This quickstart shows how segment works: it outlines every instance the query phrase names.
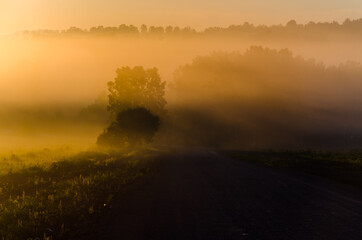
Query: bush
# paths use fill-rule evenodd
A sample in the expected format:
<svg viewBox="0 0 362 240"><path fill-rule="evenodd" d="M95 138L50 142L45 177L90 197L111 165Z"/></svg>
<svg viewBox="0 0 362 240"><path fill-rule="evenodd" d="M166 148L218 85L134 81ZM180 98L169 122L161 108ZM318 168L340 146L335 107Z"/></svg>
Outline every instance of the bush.
<svg viewBox="0 0 362 240"><path fill-rule="evenodd" d="M138 145L151 142L153 137L158 129L159 127L160 121L159 117L154 115L148 110L144 108L140 107L139 108L129 109L123 111L118 114L115 122L114 122L98 137L97 144L103 147L123 147L133 145Z"/></svg>

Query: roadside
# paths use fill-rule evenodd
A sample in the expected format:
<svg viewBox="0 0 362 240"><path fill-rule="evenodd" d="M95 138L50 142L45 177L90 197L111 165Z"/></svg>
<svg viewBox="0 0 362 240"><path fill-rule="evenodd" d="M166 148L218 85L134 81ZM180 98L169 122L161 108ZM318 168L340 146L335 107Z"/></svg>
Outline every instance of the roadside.
<svg viewBox="0 0 362 240"><path fill-rule="evenodd" d="M260 164L271 167L286 169L298 172L302 172L319 176L350 185L358 187L362 190L362 151L356 151L335 152L330 151L223 151L222 154L232 158L253 163Z"/></svg>
<svg viewBox="0 0 362 240"><path fill-rule="evenodd" d="M31 239L68 239L70 233L78 229L80 224L101 214L108 209L116 193L126 186L141 178L149 172L154 156L159 154L155 151L134 152L130 154L115 152L109 153L88 151L90 152L82 152L49 164L50 165L28 167L0 176L0 236L4 239L14 240Z"/></svg>

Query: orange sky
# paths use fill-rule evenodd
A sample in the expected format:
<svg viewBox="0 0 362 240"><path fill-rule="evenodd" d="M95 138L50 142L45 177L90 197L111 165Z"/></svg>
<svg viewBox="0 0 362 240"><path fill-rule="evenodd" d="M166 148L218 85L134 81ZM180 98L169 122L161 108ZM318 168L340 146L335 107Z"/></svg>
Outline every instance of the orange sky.
<svg viewBox="0 0 362 240"><path fill-rule="evenodd" d="M116 26L122 23L140 25L144 23L151 25L168 25L191 26L199 29L209 26L222 26L242 23L246 21L257 24L274 24L285 23L292 18L302 23L310 21L329 21L333 20L342 21L347 17L352 19L362 17L362 1L358 0L245 0L226 0L218 1L196 0L171 1L163 0L139 0L135 1L115 0L0 0L0 34L28 29L63 29L72 26L78 26L84 28L97 25L112 25Z"/></svg>

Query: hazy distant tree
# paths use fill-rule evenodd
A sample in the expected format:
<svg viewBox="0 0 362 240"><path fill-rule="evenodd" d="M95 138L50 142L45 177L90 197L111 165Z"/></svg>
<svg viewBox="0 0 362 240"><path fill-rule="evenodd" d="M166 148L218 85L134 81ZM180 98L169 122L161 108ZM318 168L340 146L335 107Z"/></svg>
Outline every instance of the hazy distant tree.
<svg viewBox="0 0 362 240"><path fill-rule="evenodd" d="M143 26L142 24L140 28L141 32L141 33L146 34L148 32L148 28L147 25L143 24Z"/></svg>
<svg viewBox="0 0 362 240"><path fill-rule="evenodd" d="M139 33L138 28L132 25L126 26L128 25L123 24L118 27L118 31L121 33Z"/></svg>
<svg viewBox="0 0 362 240"><path fill-rule="evenodd" d="M175 29L171 26L167 26L165 30L166 33L169 34L173 33L173 29Z"/></svg>
<svg viewBox="0 0 362 240"><path fill-rule="evenodd" d="M104 28L102 33L104 34L111 35L116 35L118 31L118 28L116 27L106 27Z"/></svg>
<svg viewBox="0 0 362 240"><path fill-rule="evenodd" d="M183 34L191 34L196 33L196 31L190 27L188 27L190 26L186 27L181 30Z"/></svg>
<svg viewBox="0 0 362 240"><path fill-rule="evenodd" d="M85 32L81 29L77 27L73 27L75 26L71 27L67 30L66 31L67 34L81 34Z"/></svg>
<svg viewBox="0 0 362 240"><path fill-rule="evenodd" d="M92 27L90 30L90 32L95 34L99 34L103 33L104 29L105 28L101 25L97 27Z"/></svg>
<svg viewBox="0 0 362 240"><path fill-rule="evenodd" d="M164 32L164 28L160 26L159 27L153 26L152 25L149 29L149 33L154 34L163 34Z"/></svg>
<svg viewBox="0 0 362 240"><path fill-rule="evenodd" d="M297 22L294 20L290 20L286 25L286 27L291 28L293 28L297 27Z"/></svg>
<svg viewBox="0 0 362 240"><path fill-rule="evenodd" d="M348 25L352 23L352 22L348 17L343 23L343 25Z"/></svg>
<svg viewBox="0 0 362 240"><path fill-rule="evenodd" d="M317 24L313 21L308 22L305 26L308 27L315 27Z"/></svg>
<svg viewBox="0 0 362 240"><path fill-rule="evenodd" d="M165 93L165 82L162 82L159 74L157 68L148 69L146 70L142 67L139 66L134 68L126 67L121 68L116 71L117 75L114 81L108 82L109 96L109 102L108 109L111 113L114 116L127 109L140 107L144 107L158 116L162 116L165 112L166 101L164 97Z"/></svg>
<svg viewBox="0 0 362 240"><path fill-rule="evenodd" d="M129 25L128 28L129 33L139 33L139 31L137 27L133 25Z"/></svg>
<svg viewBox="0 0 362 240"><path fill-rule="evenodd" d="M141 108L128 109L120 112L117 116L116 121L111 124L97 139L97 144L102 147L118 147L137 146L141 144L149 143L157 131L159 127L160 121L159 117L154 115L148 110L144 108L140 107Z"/></svg>

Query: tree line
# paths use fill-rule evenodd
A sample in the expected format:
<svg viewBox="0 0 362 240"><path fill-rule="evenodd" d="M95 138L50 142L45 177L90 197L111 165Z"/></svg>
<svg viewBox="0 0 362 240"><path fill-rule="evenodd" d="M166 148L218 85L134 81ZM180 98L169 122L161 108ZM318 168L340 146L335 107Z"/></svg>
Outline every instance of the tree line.
<svg viewBox="0 0 362 240"><path fill-rule="evenodd" d="M122 24L118 26L97 26L86 29L73 26L65 30L48 30L26 31L19 33L24 36L72 36L76 35L113 36L220 36L239 36L255 38L262 37L300 37L305 38L312 37L316 35L321 36L347 35L362 36L362 18L353 20L347 19L341 23L336 21L328 22L311 22L304 24L298 24L295 20L291 20L285 24L273 25L254 25L247 22L237 25L231 25L227 27L211 27L198 31L190 27L166 26L168 27L158 26L148 26L144 24L139 27L131 25Z"/></svg>

